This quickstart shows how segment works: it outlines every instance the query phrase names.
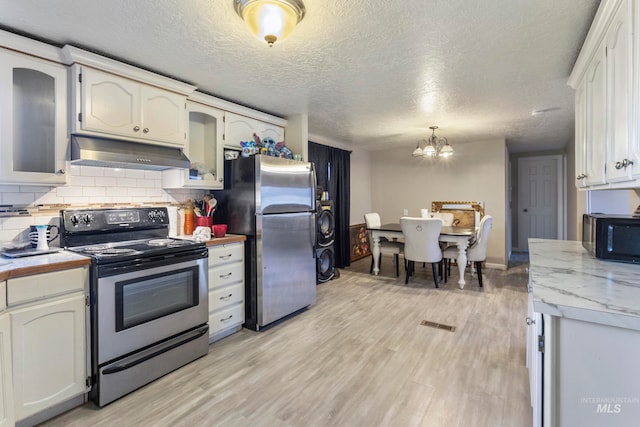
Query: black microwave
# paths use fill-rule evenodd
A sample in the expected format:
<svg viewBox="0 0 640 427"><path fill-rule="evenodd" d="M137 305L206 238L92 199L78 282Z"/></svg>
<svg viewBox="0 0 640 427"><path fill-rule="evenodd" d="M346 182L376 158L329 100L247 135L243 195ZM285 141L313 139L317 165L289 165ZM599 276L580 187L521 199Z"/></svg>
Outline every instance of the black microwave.
<svg viewBox="0 0 640 427"><path fill-rule="evenodd" d="M635 263L640 263L640 218L635 218L630 216L597 214L583 214L582 241L583 246L591 255L601 259L624 262Z"/></svg>

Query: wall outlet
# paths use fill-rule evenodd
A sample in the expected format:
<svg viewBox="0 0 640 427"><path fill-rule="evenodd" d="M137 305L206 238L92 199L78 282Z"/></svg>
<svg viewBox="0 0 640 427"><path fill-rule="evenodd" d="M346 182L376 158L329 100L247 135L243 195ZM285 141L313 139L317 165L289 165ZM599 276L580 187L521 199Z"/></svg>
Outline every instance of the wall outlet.
<svg viewBox="0 0 640 427"><path fill-rule="evenodd" d="M408 216L409 212L408 214L408 209L403 209L403 216Z"/></svg>

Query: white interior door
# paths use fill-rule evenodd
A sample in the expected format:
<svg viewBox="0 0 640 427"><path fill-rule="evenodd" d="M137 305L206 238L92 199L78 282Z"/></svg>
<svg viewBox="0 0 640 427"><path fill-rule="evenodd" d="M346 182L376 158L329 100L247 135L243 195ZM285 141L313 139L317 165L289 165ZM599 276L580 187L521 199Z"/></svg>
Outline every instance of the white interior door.
<svg viewBox="0 0 640 427"><path fill-rule="evenodd" d="M528 250L528 238L536 238L555 239L559 237L558 220L559 197L558 182L559 177L558 156L542 156L540 157L525 157L518 159L518 249L523 250Z"/></svg>

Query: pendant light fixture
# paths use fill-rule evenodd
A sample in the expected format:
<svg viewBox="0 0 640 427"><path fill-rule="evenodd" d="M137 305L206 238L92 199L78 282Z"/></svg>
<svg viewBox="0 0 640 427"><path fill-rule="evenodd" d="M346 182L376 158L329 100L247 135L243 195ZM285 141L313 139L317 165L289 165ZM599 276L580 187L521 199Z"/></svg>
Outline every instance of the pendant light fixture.
<svg viewBox="0 0 640 427"><path fill-rule="evenodd" d="M441 157L448 158L454 154L454 150L449 144L446 138L442 137L438 137L435 135L435 131L439 126L430 126L432 133L428 140L423 140L425 143L425 147L421 148L419 142L412 154L413 157Z"/></svg>
<svg viewBox="0 0 640 427"><path fill-rule="evenodd" d="M234 0L234 7L239 16L243 19L251 31L258 39L263 40L271 47L277 41L286 38L303 18L306 12L304 4L301 0Z"/></svg>

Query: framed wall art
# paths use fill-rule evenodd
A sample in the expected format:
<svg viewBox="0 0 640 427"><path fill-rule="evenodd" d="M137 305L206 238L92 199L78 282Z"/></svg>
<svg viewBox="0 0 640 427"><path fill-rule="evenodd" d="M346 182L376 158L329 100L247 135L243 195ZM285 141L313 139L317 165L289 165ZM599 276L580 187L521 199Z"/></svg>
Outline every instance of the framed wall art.
<svg viewBox="0 0 640 427"><path fill-rule="evenodd" d="M361 224L350 225L350 260L355 261L371 255L370 241L368 231L365 224Z"/></svg>

